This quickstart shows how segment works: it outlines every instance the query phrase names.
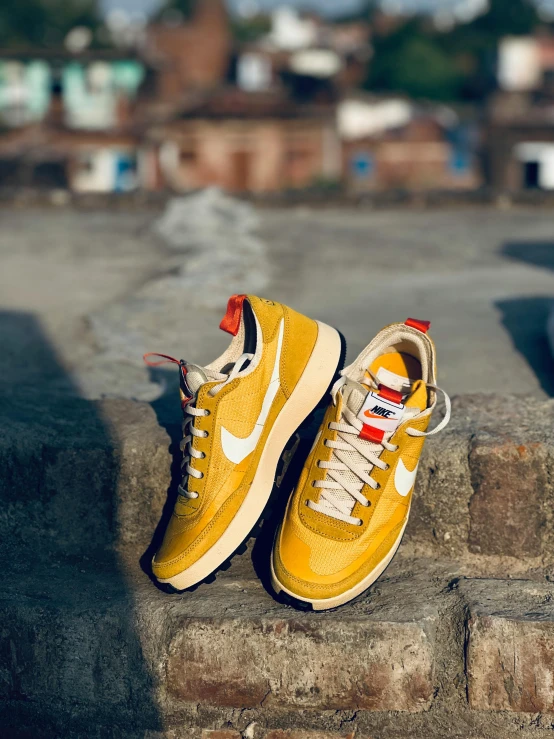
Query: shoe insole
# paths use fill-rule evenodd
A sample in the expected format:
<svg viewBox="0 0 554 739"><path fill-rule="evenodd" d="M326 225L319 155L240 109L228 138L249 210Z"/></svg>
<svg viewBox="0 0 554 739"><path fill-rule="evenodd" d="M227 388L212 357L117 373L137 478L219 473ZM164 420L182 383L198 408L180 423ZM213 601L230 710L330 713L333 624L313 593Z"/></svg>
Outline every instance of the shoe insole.
<svg viewBox="0 0 554 739"><path fill-rule="evenodd" d="M374 360L370 367L371 372L386 386L404 393L409 392L414 381L422 378L422 372L421 363L413 356L403 352L392 351L381 355Z"/></svg>

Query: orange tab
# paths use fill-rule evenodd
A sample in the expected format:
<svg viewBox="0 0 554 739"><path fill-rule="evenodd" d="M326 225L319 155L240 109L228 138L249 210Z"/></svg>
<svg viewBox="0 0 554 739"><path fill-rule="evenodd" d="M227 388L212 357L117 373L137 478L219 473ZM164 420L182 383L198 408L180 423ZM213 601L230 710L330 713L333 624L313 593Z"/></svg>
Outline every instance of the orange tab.
<svg viewBox="0 0 554 739"><path fill-rule="evenodd" d="M228 302L226 314L220 324L220 329L234 336L238 334L242 314L243 304L247 296L245 295L232 295Z"/></svg>
<svg viewBox="0 0 554 739"><path fill-rule="evenodd" d="M431 322L429 321L411 318L409 318L405 321L405 325L413 328L425 334L427 333L431 326Z"/></svg>
<svg viewBox="0 0 554 739"><path fill-rule="evenodd" d="M385 431L371 426L366 424L364 424L359 434L359 438L368 441L375 443L381 443L384 437Z"/></svg>
<svg viewBox="0 0 554 739"><path fill-rule="evenodd" d="M392 389L382 384L379 384L378 389L378 394L387 400L397 404L402 404L402 399L403 397L401 392Z"/></svg>

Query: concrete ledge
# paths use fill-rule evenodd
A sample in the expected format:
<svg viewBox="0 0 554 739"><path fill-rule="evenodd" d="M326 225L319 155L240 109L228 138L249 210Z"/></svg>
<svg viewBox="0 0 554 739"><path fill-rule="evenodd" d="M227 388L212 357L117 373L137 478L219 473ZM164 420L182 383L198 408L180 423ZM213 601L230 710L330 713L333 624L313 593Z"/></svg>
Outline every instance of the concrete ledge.
<svg viewBox="0 0 554 739"><path fill-rule="evenodd" d="M361 193L349 192L339 186L332 189L315 187L301 190L294 189L273 194L245 194L242 199L255 203L262 207L294 207L303 206L315 208L357 208L378 209L401 208L428 209L448 207L495 207L505 210L511 206L542 207L551 207L554 201L552 193L548 191L530 190L520 190L508 191L485 187L472 190L431 190L427 191L400 189ZM47 190L28 187L11 188L0 188L0 205L4 207L24 207L35 206L59 208L70 205L78 209L93 209L128 210L149 208L162 209L168 199L177 194L169 191L159 192L138 191L126 193L75 193L65 189Z"/></svg>
<svg viewBox="0 0 554 739"><path fill-rule="evenodd" d="M81 553L88 549L134 545L138 550L146 548L159 521L171 482L172 443L167 431L159 425L155 412L148 404L121 400L91 402L75 398L43 401L37 393L9 398L0 417L0 538L12 537L14 541L39 553L54 551Z"/></svg>
<svg viewBox="0 0 554 739"><path fill-rule="evenodd" d="M297 614L282 614L287 616L239 621L212 619L199 621L188 618L181 622L176 635L169 645L167 667L167 689L171 696L180 700L234 707L286 707L290 709L307 708L325 710L372 710L421 711L429 707L434 693L434 660L433 637L426 632L430 624L420 621L404 623L388 622L376 623L364 618L349 618L338 625L334 619L318 619Z"/></svg>
<svg viewBox="0 0 554 739"><path fill-rule="evenodd" d="M177 441L180 433L178 416L168 431L161 427L153 408L141 402L109 400L98 403L65 399L59 406L42 406L40 397L13 398L1 415L0 435L0 535L13 538L34 552L56 551L80 554L84 549L133 547L138 554L144 552L160 519L172 481L172 464L176 484L178 467ZM438 556L460 561L469 575L541 574L554 568L554 401L540 401L530 397L461 396L454 401L452 425L441 434L427 441L420 466L411 518L400 553L412 556ZM299 446L297 464L311 446L308 438Z"/></svg>
<svg viewBox="0 0 554 739"><path fill-rule="evenodd" d="M467 651L468 697L471 708L479 710L535 713L554 713L554 586L548 583L532 583L521 581L484 580L461 584L461 589L469 602L469 618L467 624Z"/></svg>
<svg viewBox="0 0 554 739"><path fill-rule="evenodd" d="M429 555L433 553L464 562L468 573L503 575L550 568L554 563L554 492L551 474L554 462L554 402L519 396L496 396L476 395L454 398L452 423L442 434L427 441L417 480L411 520L407 530L407 551Z"/></svg>
<svg viewBox="0 0 554 739"><path fill-rule="evenodd" d="M163 739L345 739L354 735L358 739L440 739L447 734L457 739L547 738L554 713L554 610L554 586L544 582L461 579L455 565L427 560L396 559L368 595L358 602L328 614L300 613L276 603L261 585L246 554L212 584L178 597L159 592L137 568L136 561L108 555L103 559L57 558L37 564L32 573L23 564L5 574L0 602L0 712L8 737L113 737Z"/></svg>
<svg viewBox="0 0 554 739"><path fill-rule="evenodd" d="M419 712L429 708L436 692L435 661L437 585L422 571L413 579L400 574L382 584L383 594L368 604L357 604L330 614L299 613L278 603L265 591L246 556L213 583L191 593L173 597L159 591L135 565L113 560L50 563L47 568L36 567L34 573L25 572L23 567L6 579L0 599L1 636L0 643L0 695L5 699L44 704L46 713L62 714L70 705L74 714L96 712L96 722L115 712L124 721L136 714L151 722L158 711L165 717L194 711L199 707L225 709L345 711L349 710Z"/></svg>

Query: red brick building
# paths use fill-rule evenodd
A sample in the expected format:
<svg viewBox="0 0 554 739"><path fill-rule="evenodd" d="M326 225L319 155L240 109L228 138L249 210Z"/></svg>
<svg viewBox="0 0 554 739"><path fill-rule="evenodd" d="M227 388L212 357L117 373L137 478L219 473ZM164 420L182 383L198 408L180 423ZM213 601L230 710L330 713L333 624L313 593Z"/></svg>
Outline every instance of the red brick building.
<svg viewBox="0 0 554 739"><path fill-rule="evenodd" d="M391 98L375 98L360 96L343 102L339 109L339 130L342 142L342 179L350 192L368 192L395 189L418 190L440 190L471 189L479 187L482 181L479 163L476 158L474 133L460 123L454 113L443 109L419 108L408 100Z"/></svg>
<svg viewBox="0 0 554 739"><path fill-rule="evenodd" d="M337 180L340 176L340 151L336 130L333 107L304 106L293 103L284 96L274 93L251 94L232 88L187 104L172 120L151 127L147 137L149 143L159 148L161 173L170 187L179 190L195 189L215 184L231 192L273 192L290 188L305 188L322 179Z"/></svg>
<svg viewBox="0 0 554 739"><path fill-rule="evenodd" d="M221 85L226 79L232 47L232 39L228 16L224 0L202 0L196 4L196 12L189 22L174 25L162 22L150 25L147 30L146 44L143 50L144 58L155 71L155 82L152 92L154 97L164 102L177 102L185 91L213 89Z"/></svg>

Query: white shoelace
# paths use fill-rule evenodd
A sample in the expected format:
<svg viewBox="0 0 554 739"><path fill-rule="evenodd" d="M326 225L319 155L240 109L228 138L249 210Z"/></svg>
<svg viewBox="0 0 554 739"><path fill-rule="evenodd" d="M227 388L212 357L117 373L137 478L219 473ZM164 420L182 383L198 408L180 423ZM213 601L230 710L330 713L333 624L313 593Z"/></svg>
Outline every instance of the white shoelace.
<svg viewBox="0 0 554 739"><path fill-rule="evenodd" d="M359 434L363 426L357 415L345 405L342 410L342 417L347 423L329 423L329 429L339 432L336 441L326 440L325 445L333 450L330 462L318 461L318 467L328 470L326 479L315 481L313 487L321 489L319 502L307 501L308 507L338 520L355 525L362 525L362 520L350 515L356 501L368 508L370 504L362 492L365 483L375 490L381 486L369 476L374 467L386 471L389 466L378 457L384 449L393 452L399 447L388 442L394 432L387 434L381 443L372 443L360 439ZM407 435L418 437L432 436L440 432L448 424L451 414L451 401L445 391L434 385L427 383L427 387L442 393L445 399L445 417L430 433L407 427ZM332 390L334 400L340 389L347 381L347 377L341 377L335 384ZM365 463L355 463L350 457L354 451L366 460ZM352 476L352 472L358 482L352 482ZM337 490L340 494L331 492Z"/></svg>
<svg viewBox="0 0 554 739"><path fill-rule="evenodd" d="M190 401L184 408L184 412L187 416L183 423L183 437L180 444L180 448L183 454L181 468L186 476L191 476L197 479L202 479L204 475L192 466L192 459L205 459L205 453L195 450L193 446L194 437L205 438L209 436L208 431L200 431L194 427L194 418L210 415L210 410L197 408L194 401ZM253 360L254 354L246 353L238 359L230 373L226 375L204 369L210 380L223 380L219 384L210 389L209 395L213 397L225 386L234 380L244 367L247 362ZM184 477L178 489L180 494L187 498L192 499L198 498L198 493L187 490L185 486L186 481Z"/></svg>

